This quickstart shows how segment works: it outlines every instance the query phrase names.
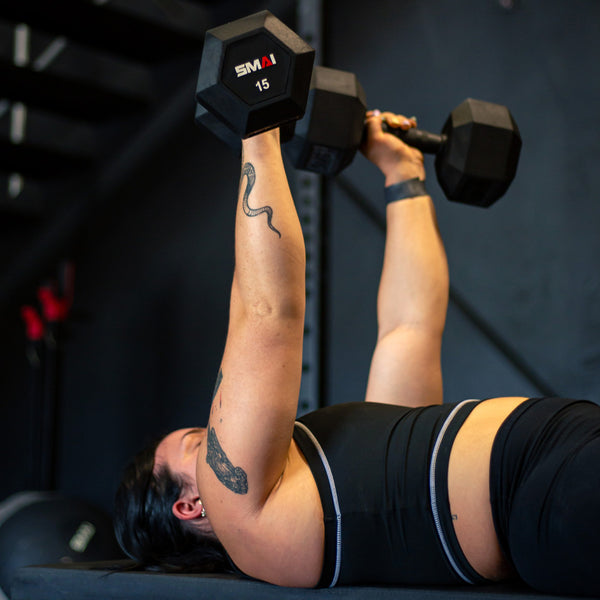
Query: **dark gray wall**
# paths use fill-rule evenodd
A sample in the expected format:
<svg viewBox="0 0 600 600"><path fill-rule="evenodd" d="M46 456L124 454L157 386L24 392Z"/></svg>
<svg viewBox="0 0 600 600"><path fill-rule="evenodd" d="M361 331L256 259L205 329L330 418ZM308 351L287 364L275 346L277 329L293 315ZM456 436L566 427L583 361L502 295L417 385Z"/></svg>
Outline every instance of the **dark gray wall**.
<svg viewBox="0 0 600 600"><path fill-rule="evenodd" d="M124 461L152 437L192 423L203 424L208 416L209 402L225 340L229 291L233 269L233 224L239 169L238 162L224 145L193 124L193 90L190 90L189 113L145 164L133 173L128 183L87 223L72 257L76 265L75 300L68 328L63 337L62 386L60 402L58 487L109 509ZM31 420L23 329L16 304L2 312L5 360L2 364L1 447L3 470L0 498L30 486L28 466Z"/></svg>
<svg viewBox="0 0 600 600"><path fill-rule="evenodd" d="M515 12L505 12L493 0L430 0L366 3L333 0L326 3L327 65L355 71L364 85L370 106L417 115L423 128L440 129L449 111L467 96L508 104L519 124L524 142L519 174L505 198L488 211L445 202L436 183L430 158L428 186L435 198L455 292L469 304L468 312L451 303L443 354L446 400L506 394L537 394L543 388L562 394L599 399L600 340L599 207L597 190L591 185L598 160L600 7L596 0L523 0ZM59 486L109 508L119 472L126 458L153 434L204 421L225 337L229 285L233 266L233 216L239 164L219 142L192 125L192 107L163 145L89 225L84 242L73 254L77 264L75 315L66 345L61 432ZM375 300L383 247L382 233L333 181L327 185L328 222L325 247L328 255L325 338L327 354L324 403L362 399L375 335ZM22 331L16 306L2 310L1 450L3 465L0 498L27 486L26 457L30 420L26 400L27 381ZM360 155L344 175L381 211L382 178ZM500 340L501 349L481 328L478 319Z"/></svg>
<svg viewBox="0 0 600 600"><path fill-rule="evenodd" d="M508 105L519 125L524 142L518 174L506 196L490 209L482 210L446 202L435 181L432 160L428 158L428 186L435 198L441 230L446 243L453 287L508 347L501 353L453 303L450 307L443 356L447 400L503 394L533 394L542 390L600 400L600 336L600 276L598 271L600 211L594 171L600 157L598 138L600 87L597 64L600 51L600 4L591 0L518 2L516 11L506 12L496 2L431 0L372 3L358 14L342 2L329 3L328 64L356 72L366 89L369 106L417 115L421 126L439 132L449 111L468 96ZM331 249L334 267L331 306L332 369L331 398L335 401L362 394L366 379L366 364L374 331L375 271L380 267L381 232L366 222L341 192L333 196ZM345 174L375 204L381 203L381 176L360 156ZM533 372L536 385L530 384L520 371ZM360 290L355 283L356 269L360 274Z"/></svg>

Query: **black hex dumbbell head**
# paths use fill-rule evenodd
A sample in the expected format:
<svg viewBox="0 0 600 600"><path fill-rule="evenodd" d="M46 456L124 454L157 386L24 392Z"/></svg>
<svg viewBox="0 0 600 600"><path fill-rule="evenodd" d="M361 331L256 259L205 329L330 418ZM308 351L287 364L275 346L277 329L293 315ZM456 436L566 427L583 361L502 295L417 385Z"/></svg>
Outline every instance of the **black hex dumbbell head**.
<svg viewBox="0 0 600 600"><path fill-rule="evenodd" d="M318 66L314 67L305 115L296 125L293 139L284 146L285 152L295 167L330 176L338 173L351 163L360 144L366 109L366 97L363 89L354 73Z"/></svg>
<svg viewBox="0 0 600 600"><path fill-rule="evenodd" d="M196 107L194 119L196 124L204 127L209 130L229 147L238 158L241 156L242 144L240 136L235 133L224 123L200 104L196 102Z"/></svg>
<svg viewBox="0 0 600 600"><path fill-rule="evenodd" d="M196 107L194 119L196 124L209 130L230 148L234 155L240 158L242 153L242 139L226 125L199 103L196 103ZM280 140L282 144L290 140L293 137L295 121L289 121L280 125Z"/></svg>
<svg viewBox="0 0 600 600"><path fill-rule="evenodd" d="M506 191L515 176L522 143L518 128L510 112L505 106L468 98L452 111L444 126L442 134L448 138L436 157L435 166L439 182L448 199L459 202L487 207L500 198Z"/></svg>
<svg viewBox="0 0 600 600"><path fill-rule="evenodd" d="M295 33L267 10L206 31L196 93L196 97L199 102L240 137L245 138L280 125L284 122L300 118L304 113L314 58L314 50Z"/></svg>

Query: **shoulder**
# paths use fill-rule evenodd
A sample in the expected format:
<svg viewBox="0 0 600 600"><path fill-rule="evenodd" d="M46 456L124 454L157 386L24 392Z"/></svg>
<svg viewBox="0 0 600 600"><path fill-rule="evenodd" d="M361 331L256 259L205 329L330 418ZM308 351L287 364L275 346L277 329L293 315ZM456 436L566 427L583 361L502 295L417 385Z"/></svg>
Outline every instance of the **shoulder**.
<svg viewBox="0 0 600 600"><path fill-rule="evenodd" d="M225 538L225 547L231 559L240 570L247 575L277 585L297 587L313 587L318 583L322 569L324 537L322 508L318 490L311 472L302 454L292 442L286 466L280 479L271 491L259 513L243 517L223 527L227 531L218 531L217 535Z"/></svg>

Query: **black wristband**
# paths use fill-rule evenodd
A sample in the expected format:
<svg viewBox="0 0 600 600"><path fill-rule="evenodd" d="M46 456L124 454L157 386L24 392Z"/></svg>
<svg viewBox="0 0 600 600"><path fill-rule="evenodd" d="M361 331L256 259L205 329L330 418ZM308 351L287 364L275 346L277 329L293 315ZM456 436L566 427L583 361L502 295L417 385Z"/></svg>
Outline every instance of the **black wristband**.
<svg viewBox="0 0 600 600"><path fill-rule="evenodd" d="M428 195L425 185L425 181L418 178L415 178L387 186L384 191L386 205L393 202L420 196Z"/></svg>

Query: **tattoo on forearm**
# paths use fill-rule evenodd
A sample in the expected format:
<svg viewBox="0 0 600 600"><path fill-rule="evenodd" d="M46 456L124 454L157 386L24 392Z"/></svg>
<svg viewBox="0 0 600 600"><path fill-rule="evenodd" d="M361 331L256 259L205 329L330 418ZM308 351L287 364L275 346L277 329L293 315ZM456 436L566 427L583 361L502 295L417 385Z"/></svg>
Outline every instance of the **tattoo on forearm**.
<svg viewBox="0 0 600 600"><path fill-rule="evenodd" d="M246 494L248 491L248 486L247 475L241 467L234 467L222 448L215 432L214 428L209 426L207 441L207 452L206 461L213 470L219 481L226 487L237 494Z"/></svg>
<svg viewBox="0 0 600 600"><path fill-rule="evenodd" d="M243 210L248 217L255 217L263 213L267 213L267 223L269 228L276 233L281 239L281 233L272 225L273 209L269 206L265 206L255 209L250 207L248 203L248 199L256 181L256 174L255 169L252 163L247 162L243 165L242 172L242 180L245 175L247 178L247 184L243 196Z"/></svg>

